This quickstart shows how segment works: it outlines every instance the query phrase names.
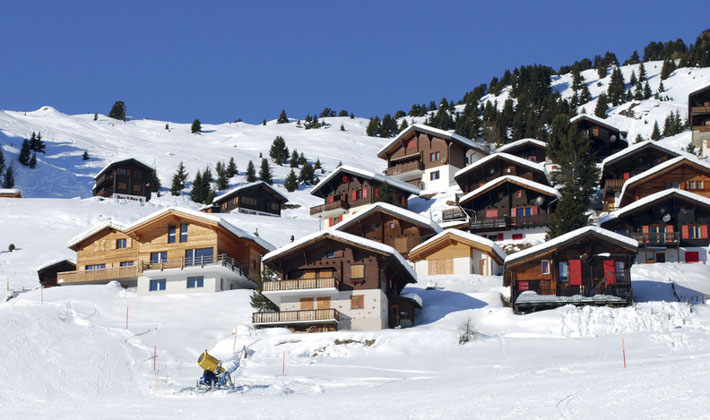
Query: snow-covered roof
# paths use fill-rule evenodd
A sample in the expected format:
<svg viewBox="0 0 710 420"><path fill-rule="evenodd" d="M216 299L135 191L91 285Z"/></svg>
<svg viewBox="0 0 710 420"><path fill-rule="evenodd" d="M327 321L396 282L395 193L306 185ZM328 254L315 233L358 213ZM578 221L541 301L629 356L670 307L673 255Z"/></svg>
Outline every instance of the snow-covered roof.
<svg viewBox="0 0 710 420"><path fill-rule="evenodd" d="M549 195L559 197L560 195L559 191L555 188L516 176L512 175L505 175L492 180L480 187L466 194L460 198L460 203L465 202L478 195L505 182L511 182L537 190Z"/></svg>
<svg viewBox="0 0 710 420"><path fill-rule="evenodd" d="M407 293L399 295L401 296L401 297L413 300L418 304L420 308L423 308L423 301L422 299L418 294L414 293Z"/></svg>
<svg viewBox="0 0 710 420"><path fill-rule="evenodd" d="M710 172L710 164L704 161L702 161L694 157L683 155L670 159L634 176L625 181L622 187L619 197L618 202L622 204L627 187L646 178L666 169L679 163L685 161L705 167Z"/></svg>
<svg viewBox="0 0 710 420"><path fill-rule="evenodd" d="M488 153L487 148L483 145L472 140L451 132L432 127L422 124L413 124L402 131L393 139L379 150L377 154L379 157L393 146L399 142L412 131L419 131L438 137L455 141L469 148L476 149L486 154Z"/></svg>
<svg viewBox="0 0 710 420"><path fill-rule="evenodd" d="M124 232L126 229L126 225L120 222L112 220L107 220L81 233L68 241L67 246L69 249L92 236L97 233L107 228L111 228L117 231Z"/></svg>
<svg viewBox="0 0 710 420"><path fill-rule="evenodd" d="M543 165L531 161L514 155L502 152L496 152L496 153L486 156L479 160L457 171L454 177L456 178L497 158L505 159L516 163L542 173L547 177Z"/></svg>
<svg viewBox="0 0 710 420"><path fill-rule="evenodd" d="M657 192L638 200L611 213L599 219L598 224L600 225L607 222L618 219L618 218L644 206L655 202L673 195L681 196L690 200L704 205L710 208L710 198L705 197L691 192L675 188L671 188Z"/></svg>
<svg viewBox="0 0 710 420"><path fill-rule="evenodd" d="M609 239L625 245L631 248L638 248L638 242L628 237L597 226L585 226L552 239L539 245L534 246L512 254L507 256L505 260L506 265L512 262L547 251L556 247L569 241L590 233L605 237Z"/></svg>
<svg viewBox="0 0 710 420"><path fill-rule="evenodd" d="M580 114L570 119L570 123L573 124L581 120L587 120L595 123L599 125L610 129L615 130L622 132L619 128L611 124L607 121L593 115L587 114Z"/></svg>
<svg viewBox="0 0 710 420"><path fill-rule="evenodd" d="M417 277L412 268L401 255L400 253L390 246L358 236L339 231L333 228L331 228L307 235L293 242L268 253L262 257L262 262L266 262L321 237L328 238L338 239L356 244L363 247L385 253L394 256L402 266L416 282Z"/></svg>
<svg viewBox="0 0 710 420"><path fill-rule="evenodd" d="M339 174L344 172L359 176L367 179L374 180L382 183L386 183L393 187L397 188L416 195L420 194L421 190L415 186L391 177L386 176L382 174L363 169L345 165L341 165L323 179L311 190L311 194L313 195L325 185Z"/></svg>
<svg viewBox="0 0 710 420"><path fill-rule="evenodd" d="M511 150L516 148L525 144L533 144L540 147L547 149L547 143L536 139L528 138L524 138L526 139L522 139L503 145L495 150L498 152L503 152Z"/></svg>
<svg viewBox="0 0 710 420"><path fill-rule="evenodd" d="M40 271L44 269L60 263L65 262L65 261L70 263L76 265L76 261L68 258L61 258L59 259L55 259L47 262L43 264L36 268L36 271Z"/></svg>
<svg viewBox="0 0 710 420"><path fill-rule="evenodd" d="M535 291L528 290L521 293L515 300L515 304L526 303L592 303L615 302L623 302L626 300L622 297L611 295L599 294L592 296L585 296L578 294L570 296L542 295L537 294Z"/></svg>
<svg viewBox="0 0 710 420"><path fill-rule="evenodd" d="M274 187L263 181L258 181L249 183L238 186L218 196L213 199L213 204L217 203L225 198L242 190L245 190L256 186L263 185L267 188L271 190L282 198L286 201L288 201L288 197L283 193L279 191ZM212 207L208 205L203 207L205 208Z"/></svg>
<svg viewBox="0 0 710 420"><path fill-rule="evenodd" d="M387 213L396 215L416 225L429 228L437 233L442 231L442 229L437 223L430 219L412 211L387 203L382 202L378 202L368 206L364 210L358 211L356 215L350 219L337 224L333 229L342 230L356 223L363 218L379 210Z"/></svg>
<svg viewBox="0 0 710 420"><path fill-rule="evenodd" d="M622 158L637 151L646 147L654 147L665 151L674 156L687 155L686 153L679 152L668 148L656 141L650 140L645 141L633 144L603 159L601 165L601 171L603 174L604 166Z"/></svg>
<svg viewBox="0 0 710 420"><path fill-rule="evenodd" d="M21 193L21 190L16 188L0 188L0 194L10 194L15 195L13 194Z"/></svg>
<svg viewBox="0 0 710 420"><path fill-rule="evenodd" d="M710 84L708 85L707 85L692 91L688 93L688 96L691 96L706 90L710 89Z"/></svg>
<svg viewBox="0 0 710 420"><path fill-rule="evenodd" d="M418 251L432 243L439 241L441 238L452 235L463 240L473 242L489 248L499 257L501 261L505 260L506 254L492 241L481 236L455 229L447 229L445 230L410 250L410 254L414 254Z"/></svg>
<svg viewBox="0 0 710 420"><path fill-rule="evenodd" d="M95 178L98 178L100 176L107 170L111 167L117 164L125 162L134 161L152 170L151 166L148 165L135 158L129 158L125 159L115 160L108 163L100 172L95 175Z"/></svg>

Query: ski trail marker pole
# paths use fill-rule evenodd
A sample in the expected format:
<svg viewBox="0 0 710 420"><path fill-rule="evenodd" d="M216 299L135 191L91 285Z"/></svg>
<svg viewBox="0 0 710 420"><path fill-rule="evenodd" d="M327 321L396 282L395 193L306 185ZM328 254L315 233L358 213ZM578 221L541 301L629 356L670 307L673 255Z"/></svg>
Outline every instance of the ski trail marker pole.
<svg viewBox="0 0 710 420"><path fill-rule="evenodd" d="M126 310L126 315L125 328L127 331L128 327L128 323L129 309L129 305L127 305Z"/></svg>
<svg viewBox="0 0 710 420"><path fill-rule="evenodd" d="M283 352L282 373L282 376L285 376L285 349Z"/></svg>
<svg viewBox="0 0 710 420"><path fill-rule="evenodd" d="M624 338L622 335L622 351L624 367L625 368L627 367L626 364L625 349Z"/></svg>

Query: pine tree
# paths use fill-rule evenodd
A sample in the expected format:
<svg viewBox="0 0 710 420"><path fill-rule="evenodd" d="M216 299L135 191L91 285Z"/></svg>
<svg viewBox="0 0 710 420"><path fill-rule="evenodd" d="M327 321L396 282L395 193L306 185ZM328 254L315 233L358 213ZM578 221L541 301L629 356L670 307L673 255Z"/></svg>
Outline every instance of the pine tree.
<svg viewBox="0 0 710 420"><path fill-rule="evenodd" d="M277 121L278 124L288 123L289 122L288 118L284 109L282 109L282 110Z"/></svg>
<svg viewBox="0 0 710 420"><path fill-rule="evenodd" d="M661 137L660 129L659 128L657 122L654 122L654 125L653 130L651 135L651 139L655 141L659 140Z"/></svg>
<svg viewBox="0 0 710 420"><path fill-rule="evenodd" d="M307 160L302 151L299 156L298 161L299 165L305 165L307 162Z"/></svg>
<svg viewBox="0 0 710 420"><path fill-rule="evenodd" d="M298 167L298 160L299 156L296 150L297 149L294 149L289 160L291 169L292 168L294 168Z"/></svg>
<svg viewBox="0 0 710 420"><path fill-rule="evenodd" d="M572 89L576 92L582 88L584 78L581 75L580 71L579 66L574 66L572 70Z"/></svg>
<svg viewBox="0 0 710 420"><path fill-rule="evenodd" d="M217 176L216 187L218 191L222 191L226 190L229 186L229 173L226 167L222 162L218 162L216 166Z"/></svg>
<svg viewBox="0 0 710 420"><path fill-rule="evenodd" d="M298 178L295 173L293 169L291 169L289 173L286 177L284 181L284 186L288 192L292 192L296 190L298 187Z"/></svg>
<svg viewBox="0 0 710 420"><path fill-rule="evenodd" d="M340 127L340 131L345 131L344 125L341 123Z"/></svg>
<svg viewBox="0 0 710 420"><path fill-rule="evenodd" d="M647 79L647 74L645 68L644 63L642 62L639 67L639 75L638 79L639 83L642 83L646 81Z"/></svg>
<svg viewBox="0 0 710 420"><path fill-rule="evenodd" d="M4 188L14 188L15 184L14 174L14 170L12 166L9 166L6 171L4 176L3 187Z"/></svg>
<svg viewBox="0 0 710 420"><path fill-rule="evenodd" d="M638 80L634 71L632 71L630 78L629 83L631 86L635 86L638 82Z"/></svg>
<svg viewBox="0 0 710 420"><path fill-rule="evenodd" d="M634 142L637 143L643 142L644 141L641 135L639 134L637 134L637 135Z"/></svg>
<svg viewBox="0 0 710 420"><path fill-rule="evenodd" d="M581 92L579 96L579 104L584 104L592 100L592 96L587 85L583 83L581 90Z"/></svg>
<svg viewBox="0 0 710 420"><path fill-rule="evenodd" d="M3 150L1 146L0 147L0 174L1 176L4 172L5 164L5 160Z"/></svg>
<svg viewBox="0 0 710 420"><path fill-rule="evenodd" d="M238 171L236 163L233 157L230 157L227 168L227 173L229 178L234 177L234 176L238 175Z"/></svg>
<svg viewBox="0 0 710 420"><path fill-rule="evenodd" d="M274 273L268 266L264 266L261 273L261 281L257 283L257 288L254 289L250 297L250 306L259 312L272 312L280 310L277 305L276 305L262 294L263 289L263 285L265 282L274 281L277 277Z"/></svg>
<svg viewBox="0 0 710 420"><path fill-rule="evenodd" d="M186 171L182 161L181 161L176 172L173 177L171 186L170 191L173 196L179 196L182 190L184 189L189 175ZM194 183L193 186L194 189Z"/></svg>
<svg viewBox="0 0 710 420"><path fill-rule="evenodd" d="M205 195L204 188L202 173L198 170L192 184L192 188L190 194L191 200L197 203L202 202Z"/></svg>
<svg viewBox="0 0 710 420"><path fill-rule="evenodd" d="M29 162L29 167L33 169L36 168L37 164L36 152L34 152L33 151L32 156Z"/></svg>
<svg viewBox="0 0 710 420"><path fill-rule="evenodd" d="M276 164L280 166L289 159L289 152L283 137L277 136L272 143L269 153L269 155Z"/></svg>
<svg viewBox="0 0 710 420"><path fill-rule="evenodd" d="M648 81L646 81L644 85L644 89L643 94L644 99L648 99L651 98L652 94Z"/></svg>
<svg viewBox="0 0 710 420"><path fill-rule="evenodd" d="M403 119L399 127L399 130L400 132L403 131L408 128L409 125L408 124L406 119Z"/></svg>
<svg viewBox="0 0 710 420"><path fill-rule="evenodd" d="M662 79L659 84L658 93L663 93L665 90Z"/></svg>
<svg viewBox="0 0 710 420"><path fill-rule="evenodd" d="M620 69L617 66L613 71L610 79L610 83L607 92L607 96L612 105L617 106L623 103L625 98L625 84L623 76Z"/></svg>
<svg viewBox="0 0 710 420"><path fill-rule="evenodd" d="M23 165L28 167L31 156L30 154L31 150L29 141L26 139L24 139L19 156L19 162Z"/></svg>
<svg viewBox="0 0 710 420"><path fill-rule="evenodd" d="M263 181L270 185L273 184L272 172L267 159L262 159L261 165L259 173L259 180Z"/></svg>
<svg viewBox="0 0 710 420"><path fill-rule="evenodd" d="M116 101L110 111L108 115L111 118L123 121L127 120L126 119L126 107L124 101Z"/></svg>
<svg viewBox="0 0 710 420"><path fill-rule="evenodd" d="M262 124L262 126L266 126L266 121L267 120L263 119Z"/></svg>
<svg viewBox="0 0 710 420"><path fill-rule="evenodd" d="M391 204L396 205L400 205L397 201L397 197L395 196L394 189L386 182L379 186L378 194L374 198L375 202L382 202Z"/></svg>
<svg viewBox="0 0 710 420"><path fill-rule="evenodd" d="M254 182L257 180L256 175L255 167L251 159L248 163L246 171L246 178L247 182Z"/></svg>
<svg viewBox="0 0 710 420"><path fill-rule="evenodd" d="M93 117L93 121L97 121L98 119L98 115L95 113Z"/></svg>
<svg viewBox="0 0 710 420"><path fill-rule="evenodd" d="M313 166L310 163L306 162L302 167L299 174L298 181L305 184L312 184L315 177Z"/></svg>
<svg viewBox="0 0 710 420"><path fill-rule="evenodd" d="M695 145L691 142L692 143L689 143L685 150L687 152L694 155L697 155L697 149Z"/></svg>
<svg viewBox="0 0 710 420"><path fill-rule="evenodd" d="M30 140L30 150L37 152L45 153L45 149L46 145L44 143L42 139L41 133L39 133L35 134L33 131Z"/></svg>
<svg viewBox="0 0 710 420"><path fill-rule="evenodd" d="M84 151L83 155L82 156L82 160L89 160L90 158L88 152L89 151Z"/></svg>
<svg viewBox="0 0 710 420"><path fill-rule="evenodd" d="M160 196L159 192L162 185L158 176L157 171L154 167L151 173L151 192L156 193Z"/></svg>
<svg viewBox="0 0 710 420"><path fill-rule="evenodd" d="M607 99L606 95L604 93L600 93L598 97L596 106L594 111L594 115L600 118L606 118L606 114L608 110Z"/></svg>
<svg viewBox="0 0 710 420"><path fill-rule="evenodd" d="M192 124L191 129L191 133L196 134L200 134L201 132L201 123L199 119L195 119Z"/></svg>
<svg viewBox="0 0 710 420"><path fill-rule="evenodd" d="M318 157L314 165L314 170L317 170L322 169L322 165L319 159Z"/></svg>
<svg viewBox="0 0 710 420"><path fill-rule="evenodd" d="M664 60L662 68L660 75L661 80L666 80L672 73L675 69L675 64L673 60Z"/></svg>

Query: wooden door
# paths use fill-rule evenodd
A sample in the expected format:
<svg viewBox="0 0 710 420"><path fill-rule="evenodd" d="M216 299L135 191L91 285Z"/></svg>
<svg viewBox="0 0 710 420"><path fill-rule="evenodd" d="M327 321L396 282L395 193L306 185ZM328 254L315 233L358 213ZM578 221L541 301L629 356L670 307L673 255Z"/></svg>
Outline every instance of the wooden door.
<svg viewBox="0 0 710 420"><path fill-rule="evenodd" d="M330 297L318 297L316 298L317 304L317 309L327 309L331 308L330 301Z"/></svg>
<svg viewBox="0 0 710 420"><path fill-rule="evenodd" d="M581 260L569 260L570 285L574 286L578 286L582 285L582 267Z"/></svg>
<svg viewBox="0 0 710 420"><path fill-rule="evenodd" d="M431 275L449 274L453 274L453 259L442 259L438 260L429 260L428 265L428 274Z"/></svg>
<svg viewBox="0 0 710 420"><path fill-rule="evenodd" d="M314 308L314 302L313 298L301 298L300 301L300 310L313 310Z"/></svg>

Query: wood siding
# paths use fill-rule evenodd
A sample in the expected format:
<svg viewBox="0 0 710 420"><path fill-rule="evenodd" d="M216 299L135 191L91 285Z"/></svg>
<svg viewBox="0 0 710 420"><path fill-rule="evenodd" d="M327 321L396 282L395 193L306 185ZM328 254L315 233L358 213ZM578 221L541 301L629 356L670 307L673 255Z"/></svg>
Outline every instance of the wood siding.
<svg viewBox="0 0 710 420"><path fill-rule="evenodd" d="M710 169L694 165L686 161L681 161L672 167L649 176L644 179L627 186L625 193L620 205L622 207L651 194L673 188L679 188L706 197L710 198ZM696 184L697 181L702 182L702 188L691 188L690 183Z"/></svg>
<svg viewBox="0 0 710 420"><path fill-rule="evenodd" d="M251 188L240 190L235 193L226 196L215 202L216 207L212 208L212 212L219 213L228 213L238 208L273 214L280 216L281 212L281 206L285 201L282 197L278 197L266 187L263 185L258 185Z"/></svg>
<svg viewBox="0 0 710 420"><path fill-rule="evenodd" d="M461 188L464 194L468 193L490 181L506 175L513 175L545 185L549 185L549 182L544 172L534 170L529 167L508 160L500 157L496 157L456 178L457 183Z"/></svg>
<svg viewBox="0 0 710 420"><path fill-rule="evenodd" d="M388 168L393 167L405 161L416 160L422 163L424 169L429 169L438 167L444 165L451 165L462 169L466 164L466 153L467 149L460 143L450 140L415 131L413 131L410 135L402 139L399 145L387 153ZM411 158L403 160L406 156L411 156ZM436 153L438 153L438 159L436 159ZM434 159L431 158L434 153Z"/></svg>
<svg viewBox="0 0 710 420"><path fill-rule="evenodd" d="M96 185L93 191L94 196L110 197L114 194L124 194L145 197L146 201L150 201L151 195L152 169L148 168L136 161L129 161L125 162L119 162L111 166L98 177L96 179Z"/></svg>

